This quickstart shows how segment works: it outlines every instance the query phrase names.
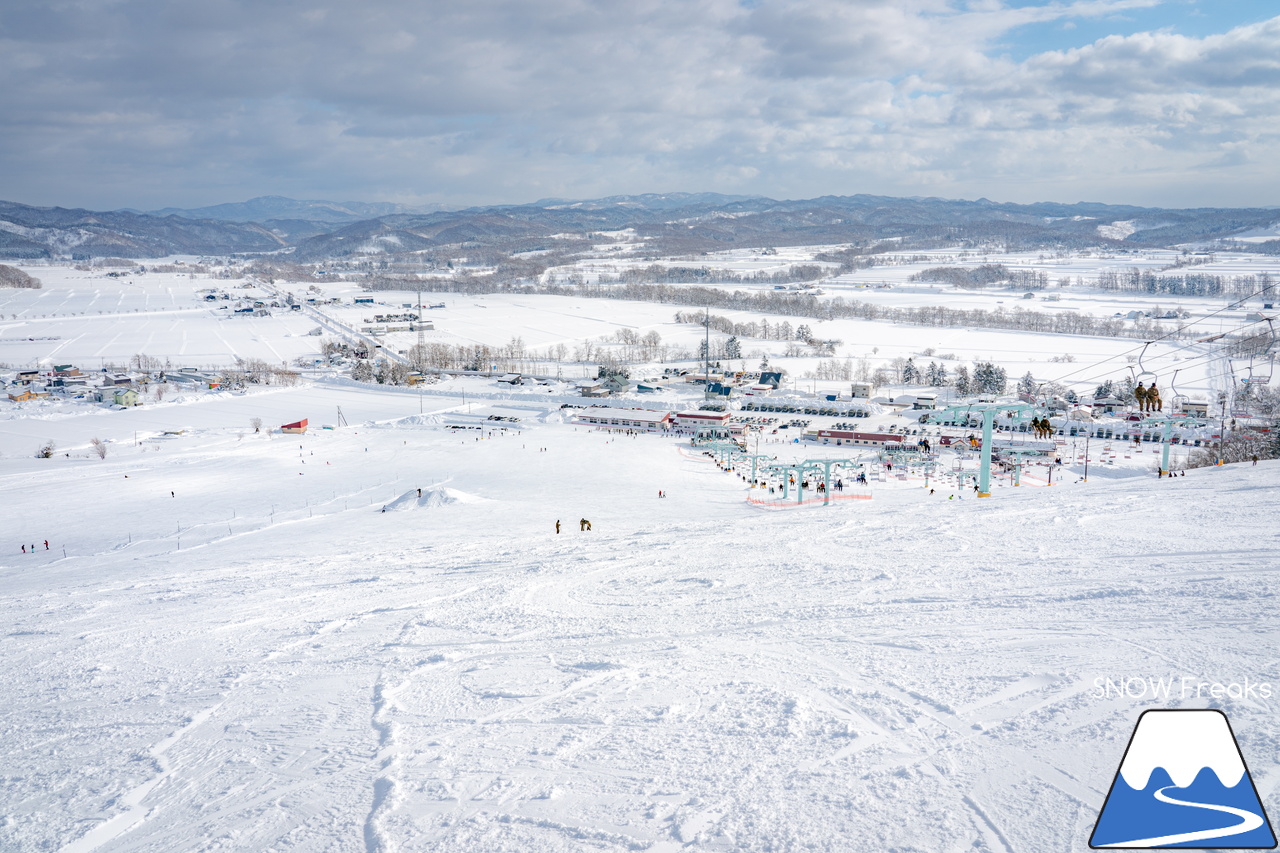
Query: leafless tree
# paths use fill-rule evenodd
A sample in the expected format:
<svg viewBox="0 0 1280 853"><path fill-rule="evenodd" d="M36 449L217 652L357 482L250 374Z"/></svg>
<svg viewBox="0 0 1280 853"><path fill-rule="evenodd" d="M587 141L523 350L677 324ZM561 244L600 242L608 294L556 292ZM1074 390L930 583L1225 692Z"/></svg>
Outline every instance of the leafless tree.
<svg viewBox="0 0 1280 853"><path fill-rule="evenodd" d="M105 442L98 437L94 437L90 442L93 449L100 459L105 459L107 452L107 447Z"/></svg>

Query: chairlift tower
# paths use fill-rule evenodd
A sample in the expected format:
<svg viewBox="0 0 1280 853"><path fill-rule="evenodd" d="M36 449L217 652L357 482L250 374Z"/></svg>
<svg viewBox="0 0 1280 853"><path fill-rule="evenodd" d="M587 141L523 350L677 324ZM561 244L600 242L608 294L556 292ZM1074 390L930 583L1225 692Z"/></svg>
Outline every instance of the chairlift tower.
<svg viewBox="0 0 1280 853"><path fill-rule="evenodd" d="M1138 430L1163 428L1162 439L1161 470L1168 473L1172 432L1174 424L1185 425L1185 421L1170 414L1159 416L1149 416L1138 424Z"/></svg>
<svg viewBox="0 0 1280 853"><path fill-rule="evenodd" d="M767 472L782 475L783 495L783 500L788 500L790 491L791 475L794 475L798 492L797 503L803 503L803 469L798 465L783 463L776 463L765 467Z"/></svg>
<svg viewBox="0 0 1280 853"><path fill-rule="evenodd" d="M775 460L776 456L765 454L760 454L748 454L742 457L751 461L752 468L751 471L751 481L753 488L756 482L758 465L759 460Z"/></svg>
<svg viewBox="0 0 1280 853"><path fill-rule="evenodd" d="M846 459L818 459L816 460L804 460L800 465L807 471L812 471L816 474L820 467L822 471L822 481L824 488L824 506L830 505L832 489L831 482L831 471L834 466L854 465L856 460Z"/></svg>
<svg viewBox="0 0 1280 853"><path fill-rule="evenodd" d="M936 417L941 421L953 421L966 420L969 413L981 414L983 419L978 492L978 497L990 497L990 467L994 419L998 413L1007 412L1012 414L1037 412L1036 407L1018 403L1012 404L983 404L949 407Z"/></svg>

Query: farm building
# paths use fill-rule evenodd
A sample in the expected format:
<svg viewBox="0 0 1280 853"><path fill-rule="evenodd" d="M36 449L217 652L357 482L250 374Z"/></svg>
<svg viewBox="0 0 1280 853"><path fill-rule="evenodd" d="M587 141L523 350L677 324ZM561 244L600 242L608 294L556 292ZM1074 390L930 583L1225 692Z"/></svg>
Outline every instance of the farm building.
<svg viewBox="0 0 1280 853"><path fill-rule="evenodd" d="M287 434L301 434L306 433L308 425L308 419L303 418L299 421L287 424L281 426L281 432Z"/></svg>
<svg viewBox="0 0 1280 853"><path fill-rule="evenodd" d="M581 412L574 420L575 424L600 428L640 430L654 432L665 432L673 426L671 412L643 409L600 407L591 407Z"/></svg>

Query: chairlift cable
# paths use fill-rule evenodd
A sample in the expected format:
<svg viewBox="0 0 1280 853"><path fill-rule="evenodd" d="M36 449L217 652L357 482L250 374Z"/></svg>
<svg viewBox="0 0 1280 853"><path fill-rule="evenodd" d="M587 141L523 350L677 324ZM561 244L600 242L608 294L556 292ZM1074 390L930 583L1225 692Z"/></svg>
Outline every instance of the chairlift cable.
<svg viewBox="0 0 1280 853"><path fill-rule="evenodd" d="M1150 344L1159 342L1183 331L1198 323L1206 321L1226 311L1237 307L1277 287L1277 283L1270 283L1259 290L1222 307L1193 322L1185 324L1149 341L1144 342L1141 349L1145 350ZM1136 347L1099 361L1049 381L1060 382L1079 373L1104 364L1122 356L1127 356L1140 349ZM1179 347L1174 353L1190 346ZM1254 321L1246 325L1250 325L1260 321ZM1092 380L1087 379L1082 381L1087 382Z"/></svg>

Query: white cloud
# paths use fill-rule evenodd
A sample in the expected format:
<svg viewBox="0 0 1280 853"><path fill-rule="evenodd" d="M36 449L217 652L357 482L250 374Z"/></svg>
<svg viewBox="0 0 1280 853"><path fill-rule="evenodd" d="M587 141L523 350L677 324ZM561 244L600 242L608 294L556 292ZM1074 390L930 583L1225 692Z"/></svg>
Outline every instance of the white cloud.
<svg viewBox="0 0 1280 853"><path fill-rule="evenodd" d="M1280 19L1196 39L1165 31L1106 37L1092 44L1011 61L992 47L1024 24L1099 20L1161 0L1093 0L1014 7L1001 2L795 0L664 2L657 0L482 0L478 2L256 3L234 0L176 6L154 0L68 6L20 1L0 14L0 110L9 120L0 142L0 163L16 200L131 206L209 203L269 192L306 196L395 197L474 203L668 189L751 191L782 197L858 192L1181 203L1257 204L1277 178L1274 120L1280 106Z"/></svg>

